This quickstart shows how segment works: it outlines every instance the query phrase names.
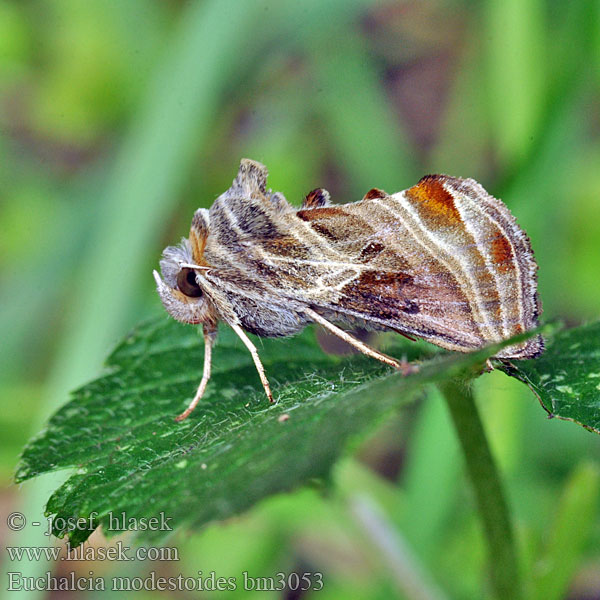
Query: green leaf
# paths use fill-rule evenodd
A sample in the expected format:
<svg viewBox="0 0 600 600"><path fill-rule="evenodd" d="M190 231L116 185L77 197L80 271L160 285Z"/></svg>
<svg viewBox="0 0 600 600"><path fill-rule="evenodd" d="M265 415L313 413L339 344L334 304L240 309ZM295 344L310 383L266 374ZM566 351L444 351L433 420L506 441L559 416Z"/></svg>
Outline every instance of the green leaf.
<svg viewBox="0 0 600 600"><path fill-rule="evenodd" d="M561 331L546 339L546 351L537 359L516 362L505 371L526 383L536 395L549 416L575 422L590 430L600 433L600 322Z"/></svg>
<svg viewBox="0 0 600 600"><path fill-rule="evenodd" d="M533 600L558 600L567 597L568 587L581 565L582 551L592 531L590 524L595 522L600 491L600 472L597 464L586 460L574 468L560 498L548 537L546 548L535 562L531 582L532 588L528 596Z"/></svg>
<svg viewBox="0 0 600 600"><path fill-rule="evenodd" d="M138 327L109 357L107 374L82 388L51 419L46 429L25 448L16 478L18 482L46 472L72 467L78 470L50 497L46 512L55 516L53 533L60 537L68 533L72 545L82 542L100 524L108 535L124 528L111 526L110 518L126 513L128 520L164 515L170 527L197 526L241 512L269 494L285 491L327 475L336 459L391 411L412 399L425 383L449 377L481 363L509 341L471 354L450 354L427 359L416 374L405 378L377 361L364 356L340 357L325 355L316 342L311 328L293 339L256 341L278 403L269 406L248 353L230 329L222 328L213 359L213 375L204 398L189 418L180 424L173 419L187 405L199 382L203 348L196 329L162 318ZM397 337L389 353L398 357L428 356L430 346L412 343ZM92 525L70 531L68 519L94 516ZM147 539L161 538L169 530L139 532Z"/></svg>
<svg viewBox="0 0 600 600"><path fill-rule="evenodd" d="M488 102L491 113L491 123L497 148L502 158L510 164L526 155L538 125L537 121L542 110L547 79L546 75L545 48L548 42L546 38L545 7L541 0L509 0L502 2L488 2L486 7L483 38L487 52L486 72L489 90Z"/></svg>

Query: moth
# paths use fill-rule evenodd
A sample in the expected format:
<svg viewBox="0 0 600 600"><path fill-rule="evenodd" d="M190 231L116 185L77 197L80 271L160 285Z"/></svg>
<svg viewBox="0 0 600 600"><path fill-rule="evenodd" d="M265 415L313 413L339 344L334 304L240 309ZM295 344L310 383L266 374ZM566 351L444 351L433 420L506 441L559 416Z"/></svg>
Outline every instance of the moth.
<svg viewBox="0 0 600 600"><path fill-rule="evenodd" d="M203 325L205 348L203 376L194 397L177 421L187 418L202 397L210 377L212 352L219 320L231 326L250 352L268 399L274 400L256 348L245 332L267 337L290 336L315 322L367 355L408 373L412 367L373 349L343 329L340 324L395 331L410 338L419 337L448 350L468 352L536 327L541 309L537 293L536 264L528 238L503 202L489 195L477 181L442 175L426 175L413 187L391 195L374 187L358 202L332 206L328 192L320 187L310 192L299 209L289 204L282 194L267 189L267 168L258 162L243 158L232 186L215 200L210 209L198 208L193 217L189 236L178 246L165 248L160 265L162 277L154 270L158 293L167 312L179 322ZM544 350L541 336L503 349L495 358L520 359L536 357Z"/></svg>

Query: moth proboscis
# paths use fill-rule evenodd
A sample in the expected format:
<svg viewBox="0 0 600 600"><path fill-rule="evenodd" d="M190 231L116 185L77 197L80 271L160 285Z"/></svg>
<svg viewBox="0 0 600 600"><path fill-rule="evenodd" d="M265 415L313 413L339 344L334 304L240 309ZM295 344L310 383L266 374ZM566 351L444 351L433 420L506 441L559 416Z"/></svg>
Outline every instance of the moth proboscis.
<svg viewBox="0 0 600 600"><path fill-rule="evenodd" d="M243 158L232 186L215 200L210 209L198 208L193 217L189 236L177 247L167 247L160 262L162 278L154 271L158 292L167 312L180 322L203 325L205 348L203 376L194 398L177 420L186 419L203 395L210 377L212 350L219 320L228 323L250 351L268 399L274 400L258 352L246 332L266 337L289 336L315 322L367 355L409 374L414 367L378 352L339 327L340 323L382 330L393 330L410 338L419 337L446 349L468 352L536 327L541 310L537 292L536 264L529 240L504 203L488 194L476 180L429 174L411 188L391 195L374 187L358 202L332 206L328 191L318 188L309 193L300 209L290 205L282 194L267 189L267 169L258 162ZM543 352L543 340L539 335L504 349L495 356L500 359L532 358Z"/></svg>

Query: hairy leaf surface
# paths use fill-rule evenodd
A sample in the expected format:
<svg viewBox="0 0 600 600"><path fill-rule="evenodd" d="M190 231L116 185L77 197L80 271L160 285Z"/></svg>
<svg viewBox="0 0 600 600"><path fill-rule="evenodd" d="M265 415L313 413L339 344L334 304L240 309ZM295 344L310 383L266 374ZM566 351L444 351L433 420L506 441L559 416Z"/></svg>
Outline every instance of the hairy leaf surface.
<svg viewBox="0 0 600 600"><path fill-rule="evenodd" d="M292 339L255 340L271 382L277 403L268 404L248 352L230 330L222 327L213 358L213 375L204 398L188 419L179 424L173 419L188 403L200 379L203 350L202 341L195 328L183 326L169 319L161 318L138 327L110 356L105 375L73 393L72 399L51 418L46 428L25 449L17 475L18 482L57 469L73 468L77 471L50 497L46 513L56 515L54 534L62 536L68 533L72 545L82 542L92 531L88 529L69 531L60 521L97 513L96 526L103 524L107 534L109 517L125 513L129 519L149 518L163 513L170 527L195 526L234 515L270 494L288 490L318 478L325 478L336 459L392 411L415 397L426 383L441 379L485 360L498 346L470 354L450 354L431 357L431 346L411 343L398 336L387 352L398 357L427 357L418 373L405 378L379 362L360 355L344 357L328 355L319 347L312 328ZM162 537L169 530L140 532L147 540Z"/></svg>

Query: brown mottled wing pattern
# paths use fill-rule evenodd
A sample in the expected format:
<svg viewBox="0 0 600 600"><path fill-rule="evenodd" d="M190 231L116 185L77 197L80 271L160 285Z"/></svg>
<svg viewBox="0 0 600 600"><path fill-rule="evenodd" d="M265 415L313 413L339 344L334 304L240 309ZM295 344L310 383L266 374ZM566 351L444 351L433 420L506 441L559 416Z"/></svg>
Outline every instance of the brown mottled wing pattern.
<svg viewBox="0 0 600 600"><path fill-rule="evenodd" d="M222 292L232 295L248 315L255 313L264 317L246 317L245 328L263 335L286 335L307 324L301 308L309 306L331 320L346 321L358 319L374 325L421 337L447 349L468 351L537 326L538 308L535 274L536 264L527 238L503 203L487 194L476 181L438 175L425 177L416 186L392 196L374 188L359 202L327 207L328 194L323 190L312 191L299 211L291 207L281 195L265 190L266 173L255 177L256 184L236 193L236 183L210 209L210 232L205 251L206 263L216 268L207 277ZM542 348L541 338L535 338L522 345L505 349L498 357L521 358L538 355Z"/></svg>
<svg viewBox="0 0 600 600"><path fill-rule="evenodd" d="M313 291L313 305L341 315L349 315L406 333L419 336L446 348L465 351L512 336L536 326L539 309L536 288L536 264L527 238L503 203L492 197L475 181L443 176L427 176L412 188L390 196L379 190L371 190L361 202L328 208L299 211L296 216L321 236L353 266L328 269L328 275L321 277L321 288ZM498 357L515 358L535 356L542 350L542 339L537 337L520 346L504 349Z"/></svg>

